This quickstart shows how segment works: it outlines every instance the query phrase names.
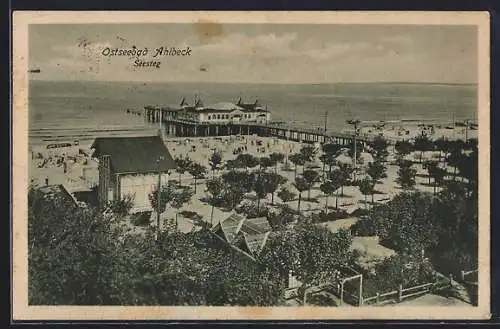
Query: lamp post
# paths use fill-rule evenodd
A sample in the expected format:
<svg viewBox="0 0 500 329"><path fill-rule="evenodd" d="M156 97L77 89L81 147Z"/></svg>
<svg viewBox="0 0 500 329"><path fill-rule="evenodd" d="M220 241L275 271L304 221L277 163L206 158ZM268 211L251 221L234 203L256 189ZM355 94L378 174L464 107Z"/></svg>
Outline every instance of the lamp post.
<svg viewBox="0 0 500 329"><path fill-rule="evenodd" d="M353 153L354 171L354 181L356 181L357 163L357 145L358 127L359 123L360 125L360 120L356 120L348 120L347 123L354 126L354 133L353 137L354 145Z"/></svg>
<svg viewBox="0 0 500 329"><path fill-rule="evenodd" d="M470 119L466 119L465 122L465 143L467 143L468 139L468 133L469 123Z"/></svg>

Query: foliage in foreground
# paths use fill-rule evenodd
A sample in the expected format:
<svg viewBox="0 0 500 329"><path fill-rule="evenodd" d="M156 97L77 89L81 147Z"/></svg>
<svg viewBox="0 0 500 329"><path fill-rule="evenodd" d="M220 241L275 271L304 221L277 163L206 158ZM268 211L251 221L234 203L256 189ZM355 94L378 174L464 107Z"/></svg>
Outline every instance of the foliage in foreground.
<svg viewBox="0 0 500 329"><path fill-rule="evenodd" d="M29 190L29 231L28 235L29 249L28 261L29 281L29 304L34 305L222 305L228 304L249 305L275 305L280 303L281 287L270 279L257 267L241 265L236 256L227 250L213 247L210 235L206 230L187 234L162 232L155 242L155 233L151 228L142 233L126 232L122 223L103 216L91 208L70 208L60 200L48 200L38 190Z"/></svg>

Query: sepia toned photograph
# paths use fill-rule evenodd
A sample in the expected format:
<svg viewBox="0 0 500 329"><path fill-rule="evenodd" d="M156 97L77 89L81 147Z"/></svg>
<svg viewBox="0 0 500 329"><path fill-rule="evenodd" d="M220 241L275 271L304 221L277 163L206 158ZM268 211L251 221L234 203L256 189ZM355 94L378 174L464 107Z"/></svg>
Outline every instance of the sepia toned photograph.
<svg viewBox="0 0 500 329"><path fill-rule="evenodd" d="M489 242L489 17L483 13L373 13L295 12L291 13L235 12L126 13L122 12L23 12L14 14L13 37L13 301L14 320L65 320L282 319L487 319L490 313Z"/></svg>

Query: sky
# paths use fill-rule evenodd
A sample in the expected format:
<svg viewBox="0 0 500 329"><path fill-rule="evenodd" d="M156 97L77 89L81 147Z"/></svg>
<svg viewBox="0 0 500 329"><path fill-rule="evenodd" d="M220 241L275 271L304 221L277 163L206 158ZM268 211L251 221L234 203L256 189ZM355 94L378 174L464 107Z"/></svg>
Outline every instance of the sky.
<svg viewBox="0 0 500 329"><path fill-rule="evenodd" d="M30 78L42 80L89 80L112 81L177 82L283 83L388 82L457 83L477 83L477 30L475 26L372 25L263 24L166 23L162 24L117 24L29 25L29 67L41 69L41 73L31 73ZM140 49L148 48L148 55L142 59L146 61L154 60L161 61L160 68L148 67L134 67L135 58L120 56L111 57L101 55L105 47L130 49L133 45ZM191 48L191 56L152 58L156 48L163 47Z"/></svg>

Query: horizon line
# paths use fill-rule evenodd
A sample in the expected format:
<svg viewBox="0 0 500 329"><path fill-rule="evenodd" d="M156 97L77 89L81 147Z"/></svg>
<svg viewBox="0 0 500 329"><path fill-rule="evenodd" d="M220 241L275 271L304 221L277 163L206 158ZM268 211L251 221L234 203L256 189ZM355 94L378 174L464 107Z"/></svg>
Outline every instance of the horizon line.
<svg viewBox="0 0 500 329"><path fill-rule="evenodd" d="M393 80L387 81L388 80L371 81L343 81L321 82L266 82L268 81L256 82L248 81L244 82L238 81L172 81L168 80L164 81L155 81L133 80L128 81L120 80L103 80L83 79L79 80L73 79L35 79L29 78L28 81L33 82L37 81L42 82L86 82L109 83L132 83L155 84L169 83L176 84L201 84L205 83L218 84L258 84L281 85L319 85L342 84L405 84L438 85L478 85L478 82L436 82L431 81L427 82L421 81L401 81Z"/></svg>

